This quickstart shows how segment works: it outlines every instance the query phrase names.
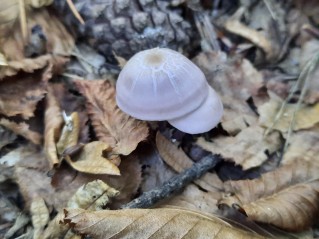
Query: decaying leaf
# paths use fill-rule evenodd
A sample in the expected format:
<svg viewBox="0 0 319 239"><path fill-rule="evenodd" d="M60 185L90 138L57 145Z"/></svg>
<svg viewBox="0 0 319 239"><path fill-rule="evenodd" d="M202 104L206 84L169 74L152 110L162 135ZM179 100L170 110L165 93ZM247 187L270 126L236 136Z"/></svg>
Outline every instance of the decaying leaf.
<svg viewBox="0 0 319 239"><path fill-rule="evenodd" d="M0 150L5 146L8 144L12 143L16 138L17 137L16 134L15 134L11 131L2 127L0 127Z"/></svg>
<svg viewBox="0 0 319 239"><path fill-rule="evenodd" d="M49 221L49 211L45 204L44 200L43 199L39 197L40 198L35 198L32 202L30 207L30 211L32 215L32 222L34 229L34 233L33 238L36 239L40 239L42 238L42 234L44 230L45 227Z"/></svg>
<svg viewBox="0 0 319 239"><path fill-rule="evenodd" d="M212 142L205 141L202 137L198 139L197 144L203 148L216 154L220 154L227 160L233 161L237 164L242 166L244 170L261 165L264 161L268 159L268 154L272 154L280 148L281 144L280 136L279 132L274 132L264 137L264 129L259 126L254 126L245 129L235 136L218 136L212 139Z"/></svg>
<svg viewBox="0 0 319 239"><path fill-rule="evenodd" d="M289 164L295 161L312 162L318 162L319 146L318 141L319 143L319 135L318 128L317 130L309 131L300 131L293 134L289 140L290 143L286 151L283 156L282 163L283 164Z"/></svg>
<svg viewBox="0 0 319 239"><path fill-rule="evenodd" d="M34 116L34 112L36 108L37 103L42 99L43 99L47 90L47 83L51 76L51 68L49 67L44 70L38 70L32 74L22 73L16 75L12 77L8 77L1 81L0 82L0 113L9 117L19 115L26 119Z"/></svg>
<svg viewBox="0 0 319 239"><path fill-rule="evenodd" d="M119 192L102 181L100 180L95 180L79 188L75 194L70 199L67 205L68 208L80 208L88 210L92 210L94 211L101 210L103 206L107 205L111 199L119 194Z"/></svg>
<svg viewBox="0 0 319 239"><path fill-rule="evenodd" d="M87 101L87 110L96 134L99 139L109 145L115 153L126 155L130 154L137 146L138 143L146 139L148 133L148 129L146 123L135 119L122 112L117 106L115 100L115 89L108 80L96 80L92 81L88 80L76 80L75 83L80 92L84 95Z"/></svg>
<svg viewBox="0 0 319 239"><path fill-rule="evenodd" d="M22 71L28 73L32 73L45 67L50 63L52 56L51 56L47 54L47 55L40 56L34 59L27 58L20 60L14 60L8 61L6 67L0 67L0 81L4 79L5 77L9 76L13 76L19 72L20 71Z"/></svg>
<svg viewBox="0 0 319 239"><path fill-rule="evenodd" d="M103 174L116 175L120 175L120 171L119 171L118 167L109 160L103 157L103 151L107 150L109 149L109 145L103 142L98 141L94 141L89 143L85 145L79 154L75 156L71 160L69 156L65 157L66 161L75 169L80 172L95 174Z"/></svg>
<svg viewBox="0 0 319 239"><path fill-rule="evenodd" d="M234 196L227 196L218 203L232 206L237 205L242 208L249 218L256 221L271 224L289 231L300 231L309 227L318 213L319 192L318 179L319 164L316 162L310 162L296 161L292 164L283 166L272 172L266 173L260 178L252 180L229 181L225 185L228 195Z"/></svg>
<svg viewBox="0 0 319 239"><path fill-rule="evenodd" d="M179 209L174 209L163 208L159 209L134 209L120 210L86 211L82 209L66 209L65 214L64 223L68 224L80 233L92 235L95 239L110 238L115 236L119 238L138 238L142 239L151 238L207 238L211 239L232 238L266 238L255 234L243 231L235 228L224 222L216 217L209 216L197 212Z"/></svg>
<svg viewBox="0 0 319 239"><path fill-rule="evenodd" d="M276 120L276 116L282 104L282 100L273 96L268 102L260 106L258 109L260 116L259 120L261 125L268 127L272 127L272 128L280 131L283 133L287 133L291 125L292 120L294 120L293 129L295 131L302 129L307 129L312 127L319 122L319 103L309 106L305 105L301 105L299 109L297 107L297 103L293 104L287 104L284 111L278 121L274 122Z"/></svg>
<svg viewBox="0 0 319 239"><path fill-rule="evenodd" d="M52 168L60 163L60 159L58 157L57 151L56 144L58 141L61 133L61 129L63 125L63 119L62 114L59 103L55 96L53 92L53 90L50 85L48 88L48 93L46 97L46 101L45 120L44 118L45 124L45 138L44 147L45 153L50 164Z"/></svg>
<svg viewBox="0 0 319 239"><path fill-rule="evenodd" d="M170 199L164 203L163 207L172 206L181 207L186 209L195 210L201 211L207 213L217 213L218 211L217 203L221 198L221 192L216 192L218 191L212 192L205 192L193 184L189 184L183 191L183 192Z"/></svg>
<svg viewBox="0 0 319 239"><path fill-rule="evenodd" d="M257 114L252 110L247 101L251 98L254 99L254 103L258 105L264 100L261 90L264 84L263 81L263 77L248 60L244 59L231 62L226 60L226 56L220 53L208 52L199 54L194 60L204 72L209 83L217 92L221 96L224 109L223 118L222 116L221 124L227 132L233 135L237 134L241 130L255 124L257 121Z"/></svg>
<svg viewBox="0 0 319 239"><path fill-rule="evenodd" d="M156 135L156 143L159 153L165 162L175 170L179 173L189 168L193 165L193 161L189 158L181 148L179 148L172 143L161 134L158 132ZM199 179L194 182L204 189L211 192L216 192L223 187L221 181L216 174L211 173L207 172L206 174Z"/></svg>
<svg viewBox="0 0 319 239"><path fill-rule="evenodd" d="M13 132L18 135L20 135L29 140L33 143L36 144L40 144L42 139L42 135L29 129L29 125L23 122L21 123L16 123L7 119L3 118L1 119L0 120L0 125L5 127L9 129Z"/></svg>

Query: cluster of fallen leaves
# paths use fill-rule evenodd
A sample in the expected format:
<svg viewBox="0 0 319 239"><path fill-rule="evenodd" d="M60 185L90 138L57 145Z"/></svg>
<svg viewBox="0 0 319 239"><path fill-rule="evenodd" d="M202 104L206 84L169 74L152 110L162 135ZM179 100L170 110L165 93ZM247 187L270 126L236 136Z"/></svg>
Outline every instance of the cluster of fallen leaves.
<svg viewBox="0 0 319 239"><path fill-rule="evenodd" d="M220 126L208 134L190 137L175 137L176 131L169 127L148 126L146 122L139 121L123 113L116 105L114 81L102 79L87 80L61 77L65 65L71 58L74 48L74 40L61 23L43 7L52 1L25 1L26 22L22 30L20 1L12 1L11 19L0 19L1 28L0 111L0 235L6 238L13 238L21 235L27 238L81 238L79 234L87 234L96 238L151 238L272 238L313 238L311 227L316 221L319 203L318 170L319 109L318 105L319 43L318 36L298 31L310 28L309 18L315 19L310 0L303 8L291 7L287 14L283 14L284 6L270 1L268 8L262 1L251 8L243 5L232 16L222 17L215 22L221 26L217 35L222 43L233 49L226 56L225 52L208 50L197 55L193 60L205 73L208 81L221 96L225 111ZM163 202L154 209L118 209L141 193L162 185L164 181L192 166L195 162L188 156L202 155L205 151L220 155L229 165L225 174L221 174L222 169L209 172L185 188L183 192ZM276 62L281 71L264 68L257 70L255 66L262 63ZM271 228L265 228L256 223L270 225L293 234L278 233ZM254 62L248 60L247 52L256 47L256 57ZM222 213L235 213L230 222L220 219ZM245 25L241 20L246 9L250 9L250 18ZM275 28L284 36L274 37L274 27L269 23L276 24ZM213 27L205 24L201 32L209 32ZM287 47L293 40L296 46L288 51ZM0 12L8 10L10 6L2 5ZM235 224L240 224L249 231L240 229ZM298 61L292 70L291 60ZM202 40L215 45L210 38ZM293 75L296 80L286 82ZM242 37L239 44L236 37ZM247 172L255 172L254 177ZM296 58L295 51L301 55ZM261 11L264 17L258 17Z"/></svg>

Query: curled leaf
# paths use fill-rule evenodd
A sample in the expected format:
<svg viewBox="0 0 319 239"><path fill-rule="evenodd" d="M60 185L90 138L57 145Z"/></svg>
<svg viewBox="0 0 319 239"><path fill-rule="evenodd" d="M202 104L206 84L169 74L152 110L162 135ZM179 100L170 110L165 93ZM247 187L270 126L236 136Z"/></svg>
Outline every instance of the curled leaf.
<svg viewBox="0 0 319 239"><path fill-rule="evenodd" d="M310 227L319 210L319 181L318 177L319 167L318 163L297 161L293 164L286 165L272 172L264 174L261 178L250 180L230 181L226 183L227 195L233 196L226 196L218 204L226 204L230 206L237 205L242 208L249 218L256 221L271 224L289 231L300 231Z"/></svg>

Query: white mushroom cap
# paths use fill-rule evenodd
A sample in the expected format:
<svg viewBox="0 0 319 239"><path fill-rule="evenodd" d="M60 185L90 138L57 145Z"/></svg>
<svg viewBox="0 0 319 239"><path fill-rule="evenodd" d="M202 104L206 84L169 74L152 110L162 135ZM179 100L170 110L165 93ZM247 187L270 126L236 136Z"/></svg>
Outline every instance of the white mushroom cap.
<svg viewBox="0 0 319 239"><path fill-rule="evenodd" d="M178 118L167 121L176 128L186 133L194 134L203 133L208 131L215 127L220 121L222 116L223 110L223 106L221 101L219 97L215 91L209 86L209 92L208 96L204 102L196 109L188 114Z"/></svg>
<svg viewBox="0 0 319 239"><path fill-rule="evenodd" d="M125 65L118 78L116 86L117 92L116 98L118 106L126 113L136 118L143 120L166 120L176 118L189 113L199 107L207 97L208 93L208 89L206 79L203 73L195 64L178 52L164 48L156 48L148 50L142 51L134 55Z"/></svg>

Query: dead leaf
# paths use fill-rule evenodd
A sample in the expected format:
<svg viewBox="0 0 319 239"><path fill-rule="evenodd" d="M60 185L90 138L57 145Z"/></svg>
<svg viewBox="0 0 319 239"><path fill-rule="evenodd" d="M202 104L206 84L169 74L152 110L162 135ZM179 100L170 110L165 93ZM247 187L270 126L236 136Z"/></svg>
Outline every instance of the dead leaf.
<svg viewBox="0 0 319 239"><path fill-rule="evenodd" d="M0 127L0 150L5 146L11 143L15 140L17 136L11 131L2 127Z"/></svg>
<svg viewBox="0 0 319 239"><path fill-rule="evenodd" d="M234 162L238 165L242 166L244 170L250 169L250 168L258 166L268 159L268 154L272 154L280 148L281 144L280 136L279 132L275 131L268 135L264 137L264 129L259 126L254 126L242 130L240 133L235 136L218 136L213 138L211 142L205 141L203 137L202 137L197 140L197 144L203 148L215 154L220 154L227 160Z"/></svg>
<svg viewBox="0 0 319 239"><path fill-rule="evenodd" d="M249 218L256 221L271 224L289 231L300 231L310 227L319 210L318 204L319 200L318 172L319 168L319 163L296 161L292 164L283 166L272 172L263 174L260 178L252 180L228 181L225 186L228 195L234 196L226 196L218 204L225 204L230 206L237 205L242 208Z"/></svg>
<svg viewBox="0 0 319 239"><path fill-rule="evenodd" d="M222 127L229 133L233 135L237 134L241 130L251 125L254 125L257 121L257 115L251 108L247 102L251 97L257 105L261 104L266 98L261 90L264 86L262 74L256 70L252 64L247 60L245 59L233 61L227 60L227 57L221 53L208 52L199 54L194 60L197 64L204 72L208 82L217 92L221 97L224 108L223 116L221 122Z"/></svg>
<svg viewBox="0 0 319 239"><path fill-rule="evenodd" d="M0 125L5 127L9 129L13 132L18 135L20 135L29 140L33 143L36 144L40 144L42 140L42 135L29 129L29 125L23 122L21 123L16 123L12 121L8 121L10 120L4 118L0 119Z"/></svg>
<svg viewBox="0 0 319 239"><path fill-rule="evenodd" d="M201 211L205 213L213 213L211 214L218 213L218 211L217 202L220 200L222 195L221 192L216 192L218 191L212 192L213 191L206 192L198 188L199 187L193 184L189 184L181 193L165 202L160 206L164 206L162 207L172 206L181 207L186 209L195 210Z"/></svg>
<svg viewBox="0 0 319 239"><path fill-rule="evenodd" d="M79 119L79 128L80 126L79 140L78 138L79 143L87 143L89 140L89 128L87 122L88 124L88 115L86 111L85 105L85 101L82 96L78 96L72 93L65 84L60 83L56 83L54 84L50 84L50 85L53 90L55 96L59 103L61 110L62 111L63 111L68 115L72 114L73 112L77 112Z"/></svg>
<svg viewBox="0 0 319 239"><path fill-rule="evenodd" d="M103 206L107 205L111 199L119 194L119 192L102 181L100 180L95 180L84 185L79 188L76 193L72 196L68 202L67 207L70 208L80 208L88 210L92 210L94 211L101 210Z"/></svg>
<svg viewBox="0 0 319 239"><path fill-rule="evenodd" d="M185 153L181 148L179 148L172 143L161 134L157 131L156 138L156 143L159 153L164 161L172 168L179 173L191 167L194 163ZM218 190L223 188L222 184L223 184L216 174L208 172L203 176L194 182L194 183L198 185L204 189L210 192L217 192Z"/></svg>
<svg viewBox="0 0 319 239"><path fill-rule="evenodd" d="M34 233L33 238L36 239L40 239L42 238L42 234L44 230L45 227L49 221L49 211L45 204L44 200L43 199L39 197L40 198L35 198L32 202L30 208L30 210L32 218L32 225L33 223Z"/></svg>
<svg viewBox="0 0 319 239"><path fill-rule="evenodd" d="M98 141L94 141L89 143L85 145L79 154L75 156L71 160L69 156L65 157L66 161L75 169L80 172L95 174L103 174L116 175L120 175L120 172L117 166L115 165L109 160L103 157L103 151L108 150L110 146L103 142Z"/></svg>
<svg viewBox="0 0 319 239"><path fill-rule="evenodd" d="M47 90L47 83L51 76L51 68L49 67L44 70L38 70L32 74L22 73L16 75L12 77L8 77L1 81L0 82L0 113L9 117L14 116L21 115L24 119L28 119L33 116L38 102L43 99Z"/></svg>
<svg viewBox="0 0 319 239"><path fill-rule="evenodd" d="M283 156L282 163L283 164L289 164L296 161L309 162L317 162L318 160L319 148L318 141L319 143L319 135L318 128L317 130L307 131L300 131L293 134L292 135L289 140L289 145L286 151Z"/></svg>
<svg viewBox="0 0 319 239"><path fill-rule="evenodd" d="M62 114L59 103L54 94L53 89L50 85L48 88L48 93L46 97L46 101L45 120L44 118L45 126L45 135L44 150L47 158L52 168L60 164L60 160L57 153L56 143L57 143L61 133L61 129L63 125L63 121Z"/></svg>
<svg viewBox="0 0 319 239"><path fill-rule="evenodd" d="M20 60L16 60L8 61L6 67L1 67L0 70L0 81L4 79L4 78L8 76L12 76L16 75L19 71L22 71L28 73L32 73L38 70L42 69L50 63L52 56L48 55L44 55L33 59L27 58Z"/></svg>
<svg viewBox="0 0 319 239"><path fill-rule="evenodd" d="M76 80L74 82L79 90L85 97L87 101L87 110L96 134L99 139L109 145L115 153L119 154L128 155L136 148L138 143L146 139L148 135L148 129L146 123L135 119L122 112L117 106L115 100L115 89L108 80Z"/></svg>
<svg viewBox="0 0 319 239"><path fill-rule="evenodd" d="M264 237L237 229L224 222L216 217L206 215L197 212L179 209L174 209L162 208L160 209L132 209L112 211L113 210L95 211L86 211L82 209L66 209L65 214L64 223L68 224L74 228L77 232L84 234L89 234L98 239L115 237L122 238L126 237L143 239L150 238L208 238L264 238Z"/></svg>
<svg viewBox="0 0 319 239"><path fill-rule="evenodd" d="M128 156L123 158L119 167L121 174L120 176L107 176L109 177L103 180L116 189L120 192L116 199L109 205L113 209L117 209L121 206L131 201L138 193L139 188L142 181L142 175L140 162L136 156L132 154Z"/></svg>

